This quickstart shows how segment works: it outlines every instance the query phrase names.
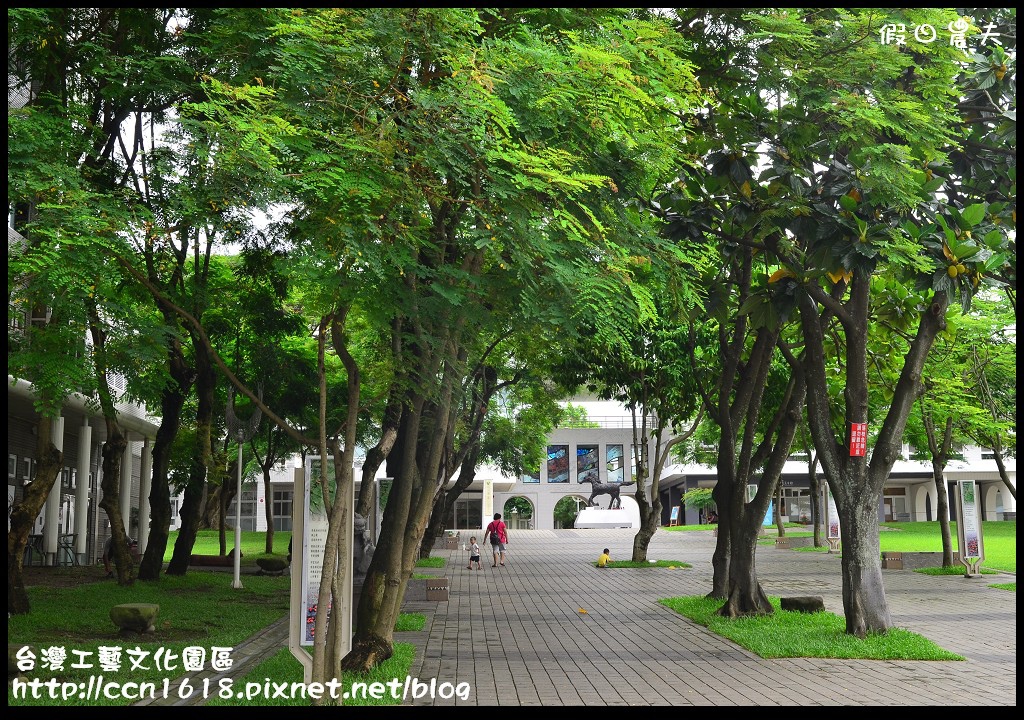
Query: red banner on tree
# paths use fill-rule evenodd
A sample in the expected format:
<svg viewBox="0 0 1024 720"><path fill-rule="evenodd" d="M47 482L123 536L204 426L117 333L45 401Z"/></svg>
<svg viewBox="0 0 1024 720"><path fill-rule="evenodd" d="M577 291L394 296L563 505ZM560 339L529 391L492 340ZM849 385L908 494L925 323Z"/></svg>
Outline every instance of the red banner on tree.
<svg viewBox="0 0 1024 720"><path fill-rule="evenodd" d="M849 442L850 457L862 457L866 455L867 423L850 423Z"/></svg>

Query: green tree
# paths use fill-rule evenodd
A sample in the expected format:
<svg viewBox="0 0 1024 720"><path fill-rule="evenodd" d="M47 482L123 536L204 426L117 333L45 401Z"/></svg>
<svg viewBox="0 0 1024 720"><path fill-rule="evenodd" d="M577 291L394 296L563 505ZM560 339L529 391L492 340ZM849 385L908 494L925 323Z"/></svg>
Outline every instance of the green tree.
<svg viewBox="0 0 1024 720"><path fill-rule="evenodd" d="M53 312L30 315L39 319L9 358L14 374L31 380L39 393L40 429L38 481L13 512L9 544L9 605L11 612L28 612L19 563L29 527L49 491L61 463L47 428L70 390L91 396L96 383L83 381L86 372L105 386L107 370L117 369L103 347L91 355L81 350L89 320L105 344L112 336L120 308L112 307L117 299L106 292L117 285L117 276L104 266L105 251L120 245L133 217L134 177L124 169L139 146L118 141L126 119L162 116L175 100L174 82L182 68L176 57L179 40L169 27L174 9L25 8L12 10L8 16L10 69L17 85L25 90L27 104L9 117L9 204L16 209L17 224L29 241L22 251L13 253L8 287L30 308ZM116 496L121 439L112 398L100 397L108 431L104 455L104 506L111 520L119 582L129 582L129 556ZM32 354L42 352L48 357L32 360Z"/></svg>
<svg viewBox="0 0 1024 720"><path fill-rule="evenodd" d="M617 336L611 339L591 327L583 329L563 354L555 375L564 384L570 386L585 384L603 400L616 400L631 412L636 472L636 499L640 513L640 526L634 538L632 560L646 563L648 546L661 522L661 501L659 487L661 473L674 447L688 439L702 419L703 406L696 390L690 362L686 329L676 319L693 308L682 307L683 298L673 298L663 285L657 286L657 274L652 272L647 277L657 316L645 321L638 318L630 324L617 324ZM693 421L691 427L683 432L682 424ZM654 458L649 457L651 441L654 445ZM600 309L594 308L591 313L597 315ZM604 321L599 315L593 322Z"/></svg>
<svg viewBox="0 0 1024 720"><path fill-rule="evenodd" d="M400 12L338 10L281 15L273 46L283 72L274 80L276 99L305 134L290 140L300 211L292 217L293 257L310 287L319 286L319 308L348 307L356 298L396 331L400 345L396 379L403 410L388 468L395 481L384 516L384 527L364 584L354 649L344 666L362 670L389 655L394 619L432 508L464 378L469 375L470 340L507 321L498 310L511 308L561 326L572 318L555 302L576 292L592 300L632 271L625 247L638 242L629 215L616 201L616 192L632 178L610 172L642 161L665 162L666 107L683 108L694 88L665 25L635 20L622 11L477 11L416 9ZM310 93L321 99L313 116L308 112ZM487 298L503 298L498 308Z"/></svg>
<svg viewBox="0 0 1024 720"><path fill-rule="evenodd" d="M556 503L553 513L554 519L558 526L564 529L569 529L573 528L578 512L578 502L575 497L565 496Z"/></svg>

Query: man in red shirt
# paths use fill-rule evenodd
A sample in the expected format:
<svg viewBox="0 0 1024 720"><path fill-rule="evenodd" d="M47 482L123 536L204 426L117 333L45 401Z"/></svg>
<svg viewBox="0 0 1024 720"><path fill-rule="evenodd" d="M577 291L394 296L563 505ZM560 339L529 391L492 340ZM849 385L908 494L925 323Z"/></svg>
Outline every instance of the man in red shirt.
<svg viewBox="0 0 1024 720"><path fill-rule="evenodd" d="M493 554L493 560L492 567L498 567L500 558L500 566L505 566L505 545L508 541L507 532L507 527L501 519L501 513L495 513L492 522L487 526L484 538L486 543L489 538Z"/></svg>

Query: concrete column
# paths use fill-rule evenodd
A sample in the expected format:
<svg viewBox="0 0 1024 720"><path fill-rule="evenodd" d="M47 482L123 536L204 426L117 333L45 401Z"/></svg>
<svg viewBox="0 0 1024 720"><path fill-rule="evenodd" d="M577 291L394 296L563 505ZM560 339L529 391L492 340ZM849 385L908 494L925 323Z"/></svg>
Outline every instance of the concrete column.
<svg viewBox="0 0 1024 720"><path fill-rule="evenodd" d="M150 495L152 480L152 441L147 437L143 443L141 453L140 486L139 515L139 553L144 553L148 544L148 537L150 525Z"/></svg>
<svg viewBox="0 0 1024 720"><path fill-rule="evenodd" d="M74 525L76 562L81 565L86 564L89 499L89 482L91 462L92 434L92 429L86 419L80 430L78 449L78 465L76 469L75 512Z"/></svg>
<svg viewBox="0 0 1024 720"><path fill-rule="evenodd" d="M95 453L98 459L97 470L91 484L90 491L92 495L93 505L93 519L91 531L92 544L90 550L91 556L89 560L90 564L95 563L100 559L102 551L99 516L101 511L99 505L103 495L102 485L103 469L103 444L98 442L95 446Z"/></svg>
<svg viewBox="0 0 1024 720"><path fill-rule="evenodd" d="M121 462L120 485L119 491L120 509L126 533L131 537L130 526L131 493L132 483L132 449L133 443L128 440Z"/></svg>
<svg viewBox="0 0 1024 720"><path fill-rule="evenodd" d="M44 506L44 530L43 547L47 565L56 565L59 534L59 517L61 498L61 483L63 471L63 466L58 473ZM64 417L58 417L52 420L52 441L55 447L63 454L64 438Z"/></svg>
<svg viewBox="0 0 1024 720"><path fill-rule="evenodd" d="M492 521L494 512L493 480L487 477L484 481L482 495L482 520L484 527L480 530L485 530L487 525Z"/></svg>

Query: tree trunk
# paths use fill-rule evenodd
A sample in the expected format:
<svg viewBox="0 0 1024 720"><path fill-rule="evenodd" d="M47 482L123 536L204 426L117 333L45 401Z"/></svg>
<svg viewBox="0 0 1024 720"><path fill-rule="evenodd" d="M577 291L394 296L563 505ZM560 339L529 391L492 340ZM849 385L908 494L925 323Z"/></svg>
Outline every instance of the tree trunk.
<svg viewBox="0 0 1024 720"><path fill-rule="evenodd" d="M24 497L11 507L8 540L8 612L13 615L30 613L30 602L25 588L23 569L24 554L33 525L54 486L63 463L63 454L52 442L52 420L41 416L37 419L37 465L35 479L25 487Z"/></svg>
<svg viewBox="0 0 1024 720"><path fill-rule="evenodd" d="M223 478L221 486L217 489L216 496L217 522L220 556L227 556L227 540L226 536L227 526L227 508L230 501L228 497L228 492L227 477Z"/></svg>
<svg viewBox="0 0 1024 720"><path fill-rule="evenodd" d="M906 423L919 391L924 363L937 335L944 327L949 298L945 292L937 293L921 313L917 331L904 358L904 364L877 434L869 462L865 456L851 456L849 439L842 443L835 438L826 375L824 319L838 312L846 340L845 429L849 432L850 423L867 423L869 403L867 376L867 329L870 307L870 274L858 269L854 271L848 303L838 303L845 287L842 282L836 284L831 295L826 295L815 285L808 286L809 294L800 301L801 326L804 332L804 367L808 385L808 422L823 470L833 494L841 520L843 592L847 632L862 637L871 632L884 633L892 624L883 587L878 535L878 508L885 481L900 453ZM824 313L819 315L818 301L828 306Z"/></svg>
<svg viewBox="0 0 1024 720"><path fill-rule="evenodd" d="M435 540L444 530L443 521L455 500L471 485L476 475L476 465L479 459L480 451L480 443L476 442L466 455L461 466L459 476L450 490L443 490L439 493L418 553L420 558L429 557Z"/></svg>
<svg viewBox="0 0 1024 720"><path fill-rule="evenodd" d="M206 483L204 479L188 484L183 493L182 503L179 512L181 520L171 559L165 571L166 575L185 575L191 560L191 556L199 528L199 521L200 511L206 495Z"/></svg>
<svg viewBox="0 0 1024 720"><path fill-rule="evenodd" d="M892 625L884 590L880 560L879 529L877 498L874 492L862 492L844 508L840 507L842 552L843 596L847 633L863 638L869 633L885 633Z"/></svg>
<svg viewBox="0 0 1024 720"><path fill-rule="evenodd" d="M367 518L373 504L373 494L377 470L389 457L397 437L399 424L403 410L401 402L397 400L393 400L386 406L383 417L380 441L367 452L362 468L361 483L355 513Z"/></svg>
<svg viewBox="0 0 1024 720"><path fill-rule="evenodd" d="M273 519L273 503L270 467L263 467L264 501L264 506L266 527L265 536L265 554L273 554L274 550L274 533L275 531Z"/></svg>
<svg viewBox="0 0 1024 720"><path fill-rule="evenodd" d="M120 477L124 451L127 446L127 440L113 421L107 419L108 438L102 445L102 498L98 506L106 512L111 528L111 558L116 570L118 584L124 586L133 584L132 565L127 542L127 534L124 521L120 509Z"/></svg>
<svg viewBox="0 0 1024 720"><path fill-rule="evenodd" d="M166 385L161 397L161 424L157 431L152 452L152 479L150 495L151 523L144 556L141 561L139 571L139 580L158 580L162 571L172 519L171 515L169 470L173 445L181 426L182 409L194 382L194 369L185 361L180 338L173 334L168 338L167 349L169 371L174 383ZM158 300L157 305L168 327L177 327L177 317L174 310Z"/></svg>
<svg viewBox="0 0 1024 720"><path fill-rule="evenodd" d="M942 542L943 567L954 567L953 557L948 492L944 476L944 464L933 463L933 479L937 494L936 519L939 524Z"/></svg>
<svg viewBox="0 0 1024 720"><path fill-rule="evenodd" d="M993 447L993 455L998 469L999 475L1010 496L1016 499L1015 488L1014 484L1010 480L1005 465L1002 452L998 447Z"/></svg>
<svg viewBox="0 0 1024 720"><path fill-rule="evenodd" d="M781 476L776 484L774 508L773 509L773 520L777 527L778 537L785 537L785 527L782 518L781 510L782 494L782 489Z"/></svg>
<svg viewBox="0 0 1024 720"><path fill-rule="evenodd" d="M725 617L734 618L749 615L767 615L775 612L757 577L755 561L756 547L760 529L760 523L756 522L757 510L752 513L748 509L740 522L733 522L730 537L730 547L732 551L729 564L730 573L728 594L725 603L717 613ZM764 515L765 508L761 511L760 516Z"/></svg>
<svg viewBox="0 0 1024 720"><path fill-rule="evenodd" d="M644 500L642 507L640 527L635 535L633 540L632 559L636 562L648 562L647 556L649 545L655 534L660 524L661 505L660 498L656 498L649 504Z"/></svg>
<svg viewBox="0 0 1024 720"><path fill-rule="evenodd" d="M804 448L811 460L808 467L808 482L810 493L811 514L813 525L813 539L814 547L822 547L821 538L821 511L819 499L821 489L817 474L817 456L804 442Z"/></svg>
<svg viewBox="0 0 1024 720"><path fill-rule="evenodd" d="M731 530L733 521L726 509L730 507L733 490L731 481L719 474L719 479L712 491L712 495L719 509L717 529L717 544L712 556L713 575L712 588L706 597L723 599L729 597L730 579L730 559L732 554L731 545Z"/></svg>
<svg viewBox="0 0 1024 720"><path fill-rule="evenodd" d="M201 512L207 490L207 476L211 455L211 433L216 379L208 350L198 339L193 338L193 345L196 350L196 388L197 402L195 443L192 452L189 480L185 490L181 512L182 523L166 573L170 575L186 575L199 526Z"/></svg>
<svg viewBox="0 0 1024 720"><path fill-rule="evenodd" d="M139 566L139 580L158 580L162 570L172 520L170 503L169 468L172 445L180 427L182 409L185 399L185 393L179 381L175 387L164 392L161 403L161 424L157 431L152 453L153 477L150 494L151 523L145 553Z"/></svg>
<svg viewBox="0 0 1024 720"><path fill-rule="evenodd" d="M396 445L400 450L396 465L400 470L395 480L384 515L381 538L367 572L359 602L357 631L353 640L353 649L342 661L342 670L366 672L393 653L393 634L408 580L411 576L438 489L436 482L446 441L445 433L451 426L453 371L447 367L438 401L428 406L422 394L416 394L403 413ZM436 376L437 367L423 376Z"/></svg>

